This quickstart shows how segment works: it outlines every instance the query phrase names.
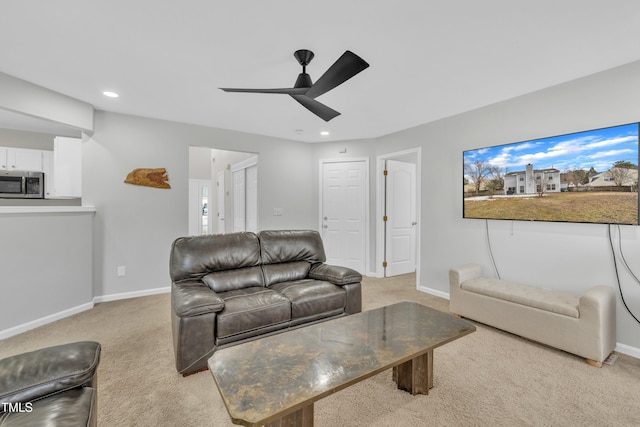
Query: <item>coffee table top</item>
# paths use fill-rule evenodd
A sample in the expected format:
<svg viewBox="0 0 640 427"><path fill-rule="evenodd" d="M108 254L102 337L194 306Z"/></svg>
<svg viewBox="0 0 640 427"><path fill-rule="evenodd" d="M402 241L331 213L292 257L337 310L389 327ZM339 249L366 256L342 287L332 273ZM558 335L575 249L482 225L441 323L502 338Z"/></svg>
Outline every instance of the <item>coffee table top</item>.
<svg viewBox="0 0 640 427"><path fill-rule="evenodd" d="M404 302L308 326L219 350L207 362L233 423L247 425L261 425L277 419L350 385L412 359L433 349L475 331L476 327L470 322L416 303Z"/></svg>

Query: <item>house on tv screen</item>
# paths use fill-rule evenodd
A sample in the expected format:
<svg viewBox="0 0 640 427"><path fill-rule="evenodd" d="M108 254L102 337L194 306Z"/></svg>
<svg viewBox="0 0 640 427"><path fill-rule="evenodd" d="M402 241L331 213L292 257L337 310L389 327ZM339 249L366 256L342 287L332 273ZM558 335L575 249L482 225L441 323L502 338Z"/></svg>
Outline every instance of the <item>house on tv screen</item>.
<svg viewBox="0 0 640 427"><path fill-rule="evenodd" d="M534 169L532 164L527 164L525 171L508 172L504 177L504 184L505 194L511 195L535 194L545 192L561 192L560 170L553 168L542 169L538 170Z"/></svg>
<svg viewBox="0 0 640 427"><path fill-rule="evenodd" d="M630 167L614 167L606 171L591 176L588 185L590 189L606 190L615 187L619 188L624 191L638 191L638 169Z"/></svg>

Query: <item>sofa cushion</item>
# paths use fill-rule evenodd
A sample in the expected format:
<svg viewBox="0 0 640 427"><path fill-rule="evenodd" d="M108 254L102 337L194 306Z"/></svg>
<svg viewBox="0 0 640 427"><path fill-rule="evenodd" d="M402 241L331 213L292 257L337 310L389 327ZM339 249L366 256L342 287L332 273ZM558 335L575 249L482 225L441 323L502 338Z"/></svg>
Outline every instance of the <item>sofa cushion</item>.
<svg viewBox="0 0 640 427"><path fill-rule="evenodd" d="M344 310L346 303L346 293L343 288L325 281L321 281L309 279L277 283L269 288L282 294L291 301L291 315L292 319L297 319L340 310Z"/></svg>
<svg viewBox="0 0 640 427"><path fill-rule="evenodd" d="M272 264L263 266L265 284L268 286L281 282L288 282L307 278L311 264L306 261L299 261L295 262L289 262L276 264Z"/></svg>
<svg viewBox="0 0 640 427"><path fill-rule="evenodd" d="M323 245L322 240L318 232L310 230L279 230L275 231L262 231L258 233L258 236L262 250L261 256L263 264L269 264L298 261L307 261L312 263L319 262L324 262L326 258Z"/></svg>
<svg viewBox="0 0 640 427"><path fill-rule="evenodd" d="M462 282L460 287L465 290L492 297L536 308L543 310L576 318L580 318L579 309L579 297L568 293L534 287L526 285L511 283L509 281L480 277Z"/></svg>
<svg viewBox="0 0 640 427"><path fill-rule="evenodd" d="M257 267L240 268L231 270L212 272L202 278L202 281L212 290L218 293L230 291L236 289L255 287L263 287L264 284L262 271L260 267L256 266Z"/></svg>
<svg viewBox="0 0 640 427"><path fill-rule="evenodd" d="M65 391L31 403L31 411L15 412L0 414L0 426L7 427L54 426L58 427L91 426L96 425L96 390L90 387L82 387Z"/></svg>
<svg viewBox="0 0 640 427"><path fill-rule="evenodd" d="M222 338L252 330L266 327L280 323L287 323L291 318L291 305L288 299L273 290L262 287L255 287L229 291L219 294L225 302L225 308L216 315L217 337Z"/></svg>
<svg viewBox="0 0 640 427"><path fill-rule="evenodd" d="M260 264L260 246L258 238L253 232L183 237L176 239L172 245L170 257L170 274L172 281L177 282L193 279L199 279L211 272L229 270L246 267L256 266Z"/></svg>
<svg viewBox="0 0 640 427"><path fill-rule="evenodd" d="M34 351L5 358L0 361L0 409L2 404L12 402L26 402L63 391L91 383L100 360L101 347L99 343L91 341L83 341L38 349Z"/></svg>

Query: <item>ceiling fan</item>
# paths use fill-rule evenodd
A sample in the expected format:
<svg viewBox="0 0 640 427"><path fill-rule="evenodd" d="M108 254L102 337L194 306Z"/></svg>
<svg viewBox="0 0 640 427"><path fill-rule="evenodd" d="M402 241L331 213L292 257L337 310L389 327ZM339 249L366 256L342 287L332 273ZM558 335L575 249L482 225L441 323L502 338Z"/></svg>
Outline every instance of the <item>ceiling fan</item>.
<svg viewBox="0 0 640 427"><path fill-rule="evenodd" d="M298 76L293 88L257 89L220 88L222 91L229 92L262 93L281 94L289 95L310 111L327 122L340 114L340 113L315 100L315 98L333 89L367 68L370 65L357 55L347 50L314 84L306 71L306 67L314 57L313 51L303 49L295 51L294 56L302 67L302 72Z"/></svg>

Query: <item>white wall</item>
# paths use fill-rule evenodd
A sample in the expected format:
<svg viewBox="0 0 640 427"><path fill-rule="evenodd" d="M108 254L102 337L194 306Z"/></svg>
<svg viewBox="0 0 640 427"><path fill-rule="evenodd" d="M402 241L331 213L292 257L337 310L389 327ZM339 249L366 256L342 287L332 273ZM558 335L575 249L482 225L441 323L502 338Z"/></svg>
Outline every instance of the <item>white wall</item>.
<svg viewBox="0 0 640 427"><path fill-rule="evenodd" d="M211 180L212 170L211 148L207 147L189 147L189 161L188 165L189 177L190 179Z"/></svg>
<svg viewBox="0 0 640 427"><path fill-rule="evenodd" d="M422 287L448 294L448 268L468 262L481 263L485 274L493 275L486 239L484 220L462 219L463 150L640 121L640 98L637 93L640 82L640 61L628 65L487 107L376 139L375 150L377 154L421 146L423 150L421 244ZM495 259L502 277L527 284L579 293L592 286L604 284L617 290L616 278L610 251L606 225L489 221L490 235ZM625 310L618 295L617 315L618 343L640 349L640 327ZM624 254L636 275L640 274L640 226L621 226ZM626 301L636 315L640 318L640 287L619 263L620 273Z"/></svg>
<svg viewBox="0 0 640 427"><path fill-rule="evenodd" d="M13 112L21 113L48 120L75 128L89 131L93 130L93 118L94 110L92 105L25 81L0 72L0 92L3 96L0 100L0 107Z"/></svg>
<svg viewBox="0 0 640 427"><path fill-rule="evenodd" d="M46 213L0 213L0 257L2 268L2 279L0 287L0 339L16 334L64 316L92 307L92 239L93 213L50 212Z"/></svg>
<svg viewBox="0 0 640 427"><path fill-rule="evenodd" d="M259 223L261 229L305 228L317 229L315 215L317 203L311 185L311 149L309 145L255 135L104 112L96 112L94 133L83 146L83 203L96 206L95 230L94 295L109 299L120 294L152 292L170 286L168 262L171 243L178 237L188 235L188 180L189 146L209 147L227 150L254 152L259 153L260 173L258 188ZM171 189L160 189L124 184L124 179L131 170L142 167L151 168L163 167L167 169ZM117 277L117 266L126 266L126 277ZM276 217L272 215L274 207L282 207L285 215Z"/></svg>
<svg viewBox="0 0 640 427"><path fill-rule="evenodd" d="M52 151L54 146L54 136L42 133L34 132L30 132L8 129L0 129L0 146L5 147L13 147L34 149L43 150L48 150Z"/></svg>

